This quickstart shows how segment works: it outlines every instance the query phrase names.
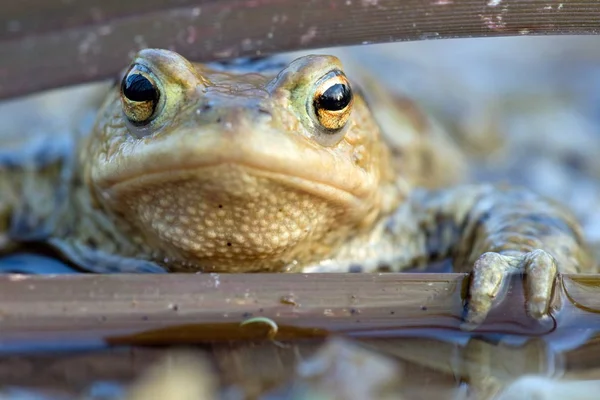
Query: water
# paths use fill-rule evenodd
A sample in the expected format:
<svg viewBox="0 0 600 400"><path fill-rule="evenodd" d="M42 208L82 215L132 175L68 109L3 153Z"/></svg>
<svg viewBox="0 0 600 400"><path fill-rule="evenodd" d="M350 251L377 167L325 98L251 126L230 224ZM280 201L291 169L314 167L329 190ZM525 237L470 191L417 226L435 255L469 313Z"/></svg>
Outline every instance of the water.
<svg viewBox="0 0 600 400"><path fill-rule="evenodd" d="M541 338L521 338L520 343L510 343L512 339L477 337L454 339L452 332L438 331L433 337L415 336L357 341L341 338L333 338L327 341L300 341L293 343L255 342L251 344L228 344L187 347L180 350L210 364L221 385L218 391L223 398L242 398L239 393L253 393L263 399L286 398L316 391L329 393L341 391L348 398L394 398L403 394L411 398L482 398L511 389L513 385L523 385L523 378L537 378L531 384L556 387L577 383L587 388L600 382L600 360L590 355L599 352L597 333L588 332L584 335L570 337L564 350L556 350L552 340ZM72 398L85 393L91 398L117 398L150 367L172 357L173 349L145 347L141 348L113 348L102 351L84 350L58 353L54 352L32 353L0 357L0 380L8 392L18 390L50 394L49 398ZM573 397L578 389L576 384L569 394ZM383 390L388 397L379 397ZM52 397L53 393L63 397Z"/></svg>

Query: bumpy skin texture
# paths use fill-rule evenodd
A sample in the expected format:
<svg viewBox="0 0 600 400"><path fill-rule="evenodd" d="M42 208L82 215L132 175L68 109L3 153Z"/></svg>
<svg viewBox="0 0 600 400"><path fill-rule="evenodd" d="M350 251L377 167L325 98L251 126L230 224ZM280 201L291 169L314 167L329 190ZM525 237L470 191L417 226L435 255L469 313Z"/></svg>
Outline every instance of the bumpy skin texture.
<svg viewBox="0 0 600 400"><path fill-rule="evenodd" d="M173 52L147 49L138 54L131 71L143 71L156 91L155 103L132 103L120 86L115 87L103 105L93 132L80 145L77 159L66 153L53 160L32 160L0 169L2 245L7 249L32 240L49 243L69 260L84 269L97 272L230 272L279 271L296 272L395 271L422 266L439 259L452 258L456 270L473 271L466 317L467 327L480 324L502 290L505 277L514 272L527 271L528 312L538 319L547 315L556 271L572 272L590 270L594 265L585 248L577 222L564 208L523 189L480 186L458 186L445 190L461 173L462 165L459 154L439 130L411 106L390 97L373 82L363 76L364 98L353 81L353 100L343 110L322 112L316 101L331 82L344 82L338 58L325 56L306 56L274 71L242 72L243 67L194 65Z"/></svg>

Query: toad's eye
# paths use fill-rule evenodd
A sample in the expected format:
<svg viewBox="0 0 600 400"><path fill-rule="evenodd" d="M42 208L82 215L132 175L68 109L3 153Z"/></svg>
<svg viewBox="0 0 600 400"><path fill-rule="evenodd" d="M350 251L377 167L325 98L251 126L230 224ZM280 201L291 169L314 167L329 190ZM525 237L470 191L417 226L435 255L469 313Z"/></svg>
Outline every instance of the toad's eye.
<svg viewBox="0 0 600 400"><path fill-rule="evenodd" d="M319 124L324 128L325 132L335 133L344 127L349 118L353 101L353 96L350 85L345 75L340 71L332 71L324 76L317 84L312 103L315 116Z"/></svg>
<svg viewBox="0 0 600 400"><path fill-rule="evenodd" d="M124 113L131 122L135 125L143 125L149 123L157 111L158 106L161 99L161 93L156 81L150 71L141 65L134 65L124 77L121 84L121 99Z"/></svg>

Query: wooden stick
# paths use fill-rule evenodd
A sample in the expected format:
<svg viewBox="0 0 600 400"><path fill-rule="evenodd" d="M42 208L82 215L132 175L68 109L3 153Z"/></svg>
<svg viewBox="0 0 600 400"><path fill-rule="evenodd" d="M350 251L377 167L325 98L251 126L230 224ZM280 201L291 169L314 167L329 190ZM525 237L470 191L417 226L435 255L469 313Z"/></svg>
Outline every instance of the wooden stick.
<svg viewBox="0 0 600 400"><path fill-rule="evenodd" d="M73 0L66 6L63 0L29 0L7 2L0 13L0 98L22 95L45 89L113 77L127 64L133 52L145 47L171 48L194 60L207 60L245 56L253 56L283 51L369 43L447 38L553 34L596 34L600 27L600 3L594 0L565 0L558 2L543 0L344 0L315 1L275 0L260 1L254 0Z"/></svg>
<svg viewBox="0 0 600 400"><path fill-rule="evenodd" d="M191 343L256 339L294 340L299 338L324 337L331 333L341 333L366 337L413 335L423 329L442 328L458 331L463 309L461 296L465 275L459 274L236 274L102 275L45 276L25 275L11 275L0 277L0 350L28 344L48 345L131 344ZM525 316L521 278L517 276L511 284L508 295L494 310L477 332L502 332L531 335L543 334L556 329L594 328L600 326L599 275L565 277L556 290L555 307L563 308L556 318L540 323ZM239 325L252 318L251 323Z"/></svg>

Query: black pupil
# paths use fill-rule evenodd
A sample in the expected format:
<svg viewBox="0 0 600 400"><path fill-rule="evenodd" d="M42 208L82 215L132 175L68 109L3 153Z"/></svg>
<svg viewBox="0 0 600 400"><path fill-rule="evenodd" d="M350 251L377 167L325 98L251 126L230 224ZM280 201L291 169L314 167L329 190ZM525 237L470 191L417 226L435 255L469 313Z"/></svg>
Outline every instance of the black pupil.
<svg viewBox="0 0 600 400"><path fill-rule="evenodd" d="M123 82L122 89L123 93L129 100L138 102L153 101L158 100L158 92L155 86L144 76L138 73L134 73L127 76Z"/></svg>
<svg viewBox="0 0 600 400"><path fill-rule="evenodd" d="M317 102L319 107L331 111L336 111L344 109L351 101L352 95L349 86L341 83L336 83L328 88L319 98Z"/></svg>

